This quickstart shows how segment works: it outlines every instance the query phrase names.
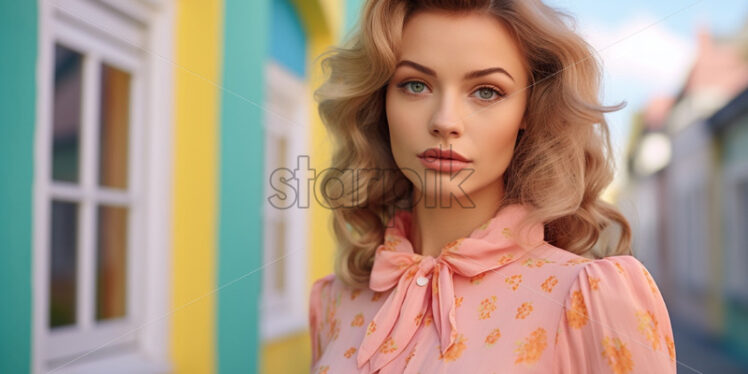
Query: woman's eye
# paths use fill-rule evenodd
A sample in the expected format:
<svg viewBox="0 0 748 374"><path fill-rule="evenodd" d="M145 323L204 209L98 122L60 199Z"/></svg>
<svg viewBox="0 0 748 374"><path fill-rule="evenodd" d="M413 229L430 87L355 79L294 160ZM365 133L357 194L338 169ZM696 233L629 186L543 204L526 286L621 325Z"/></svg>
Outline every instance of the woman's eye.
<svg viewBox="0 0 748 374"><path fill-rule="evenodd" d="M478 98L484 101L490 101L505 97L505 95L498 90L492 87L486 86L478 88L475 92L478 94ZM420 94L426 91L428 88L425 83L418 81L409 81L401 83L397 86L401 88L406 88L406 91L412 94Z"/></svg>
<svg viewBox="0 0 748 374"><path fill-rule="evenodd" d="M409 81L401 84L400 83L400 87L406 87L406 88L410 87L409 91L412 93L416 94L420 94L421 93L426 89L426 85L422 82L416 81Z"/></svg>
<svg viewBox="0 0 748 374"><path fill-rule="evenodd" d="M489 101L498 98L500 98L504 96L502 93L495 89L490 87L482 87L475 91L478 93L478 97L483 100Z"/></svg>

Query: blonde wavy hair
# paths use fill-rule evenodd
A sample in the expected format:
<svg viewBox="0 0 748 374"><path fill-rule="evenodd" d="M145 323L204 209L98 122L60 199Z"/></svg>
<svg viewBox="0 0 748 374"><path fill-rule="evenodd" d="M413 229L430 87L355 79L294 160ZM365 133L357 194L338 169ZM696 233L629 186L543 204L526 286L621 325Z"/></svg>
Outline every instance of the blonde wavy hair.
<svg viewBox="0 0 748 374"><path fill-rule="evenodd" d="M492 14L508 28L523 53L532 83L529 88L524 131L520 130L513 157L504 175L505 195L502 206L514 203L526 204L533 208L522 225L543 222L545 229L545 240L550 244L577 254L592 257L630 253L631 229L623 215L613 206L600 199L601 192L612 181L614 168L608 126L603 114L621 109L626 103L604 107L599 101L601 67L592 47L574 31L575 21L570 15L546 5L539 0L368 0L363 7L362 19L340 47L331 48L320 56L326 80L315 92L319 113L333 141L332 166L322 178L321 193L328 208L332 209L332 226L339 245L335 263L335 272L342 281L354 287L365 287L368 283L376 248L383 242L386 225L396 208L411 207L413 184L398 170L392 155L385 109L385 92L397 62L398 48L404 24L418 10L439 10L459 13L480 12ZM619 232L609 248L599 251L593 249L606 228L615 228Z"/></svg>

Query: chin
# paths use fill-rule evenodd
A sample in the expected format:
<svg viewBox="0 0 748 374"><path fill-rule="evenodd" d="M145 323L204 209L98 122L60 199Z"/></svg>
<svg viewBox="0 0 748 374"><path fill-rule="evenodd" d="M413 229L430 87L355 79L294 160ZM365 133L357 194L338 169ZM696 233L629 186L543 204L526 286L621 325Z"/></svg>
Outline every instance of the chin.
<svg viewBox="0 0 748 374"><path fill-rule="evenodd" d="M426 185L424 189L416 189L416 193L419 194L418 199L422 200L426 198L427 207L448 207L453 206L474 207L475 201L470 197L473 190L465 182L460 187L458 182L450 182L449 177L445 177L441 180L437 179L438 188L433 183Z"/></svg>

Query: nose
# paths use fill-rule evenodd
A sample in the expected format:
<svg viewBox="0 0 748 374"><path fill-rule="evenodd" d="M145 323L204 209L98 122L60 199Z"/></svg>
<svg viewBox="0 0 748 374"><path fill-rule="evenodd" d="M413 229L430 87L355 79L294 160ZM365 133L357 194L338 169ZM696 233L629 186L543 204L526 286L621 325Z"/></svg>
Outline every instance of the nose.
<svg viewBox="0 0 748 374"><path fill-rule="evenodd" d="M429 131L432 135L446 139L452 137L460 137L464 131L462 117L461 119L459 108L459 102L455 95L444 94L440 101L439 106L433 116L429 126Z"/></svg>

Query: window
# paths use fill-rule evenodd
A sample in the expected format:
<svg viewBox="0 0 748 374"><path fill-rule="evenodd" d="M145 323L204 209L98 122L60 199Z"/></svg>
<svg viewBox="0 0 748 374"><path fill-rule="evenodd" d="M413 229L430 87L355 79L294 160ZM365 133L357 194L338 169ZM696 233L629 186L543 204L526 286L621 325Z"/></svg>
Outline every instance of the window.
<svg viewBox="0 0 748 374"><path fill-rule="evenodd" d="M680 284L685 286L686 291L698 296L703 296L708 285L709 275L709 221L707 186L704 181L690 180L691 184L683 183L677 193L678 198L676 207L674 247L677 251L674 259L676 263L676 274Z"/></svg>
<svg viewBox="0 0 748 374"><path fill-rule="evenodd" d="M169 121L163 100L169 97L168 83L158 76L168 70L160 60L158 66L148 51L155 46L164 44L169 36L155 31L158 22L150 19L168 19L169 7L156 1L117 2L108 0L67 0L40 3L40 53L34 238L35 236L34 371L79 372L103 372L133 368L147 372L167 371L165 347L152 349L154 344L165 344L165 327L146 324L164 314L168 307L166 267L168 256L168 202L158 200L168 195L168 153L170 141L164 127Z"/></svg>
<svg viewBox="0 0 748 374"><path fill-rule="evenodd" d="M274 339L290 333L302 331L307 327L307 309L305 289L306 283L306 255L307 251L306 216L309 206L308 197L298 193L307 176L296 173L296 181L288 181L295 189L288 188L280 191L290 197L282 206L265 201L264 250L263 285L261 326L263 339ZM304 157L307 135L307 107L304 100L307 90L302 80L271 61L267 68L267 79L266 150L265 180L269 181L273 172L285 168L290 173L297 168L305 170L309 167L309 159ZM280 192L270 188L270 183L266 183L266 198Z"/></svg>
<svg viewBox="0 0 748 374"><path fill-rule="evenodd" d="M745 270L748 265L748 224L748 162L736 162L725 169L725 197L724 205L726 219L724 232L726 233L725 248L724 270L726 294L732 299L748 306L748 290L745 286L748 282L748 275Z"/></svg>
<svg viewBox="0 0 748 374"><path fill-rule="evenodd" d="M748 227L748 177L747 177L740 181L737 187L737 202L738 214L736 218L737 223L737 227ZM748 251L748 230L740 230L739 234L738 243L740 243L736 248L742 248L744 252ZM743 263L744 268L748 267L748 263Z"/></svg>

